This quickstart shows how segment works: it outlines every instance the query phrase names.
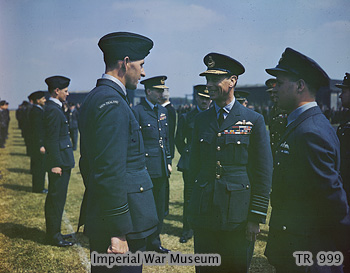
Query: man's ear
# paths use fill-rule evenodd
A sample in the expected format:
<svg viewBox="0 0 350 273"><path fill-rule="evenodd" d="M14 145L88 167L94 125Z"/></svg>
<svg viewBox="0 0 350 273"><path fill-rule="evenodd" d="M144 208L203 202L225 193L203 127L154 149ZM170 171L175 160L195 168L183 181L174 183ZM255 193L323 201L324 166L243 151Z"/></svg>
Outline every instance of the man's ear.
<svg viewBox="0 0 350 273"><path fill-rule="evenodd" d="M129 63L131 62L129 57L127 56L125 57L124 57L122 65L122 68L126 70L128 66Z"/></svg>
<svg viewBox="0 0 350 273"><path fill-rule="evenodd" d="M54 93L57 97L58 95L58 94L60 90L61 89L58 88L54 89Z"/></svg>
<svg viewBox="0 0 350 273"><path fill-rule="evenodd" d="M299 93L303 92L306 86L306 84L304 80L302 79L300 79L296 82L297 86L297 92Z"/></svg>
<svg viewBox="0 0 350 273"><path fill-rule="evenodd" d="M236 75L232 75L230 78L230 87L234 87L236 85L237 81L237 79L238 79Z"/></svg>

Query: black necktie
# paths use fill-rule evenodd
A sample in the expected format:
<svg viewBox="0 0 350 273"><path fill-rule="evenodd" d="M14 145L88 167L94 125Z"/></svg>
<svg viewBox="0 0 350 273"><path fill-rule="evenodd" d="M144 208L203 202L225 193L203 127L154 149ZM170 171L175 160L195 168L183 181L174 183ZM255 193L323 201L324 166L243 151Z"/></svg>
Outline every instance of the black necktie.
<svg viewBox="0 0 350 273"><path fill-rule="evenodd" d="M218 123L220 127L221 126L224 120L224 110L222 107L219 111Z"/></svg>
<svg viewBox="0 0 350 273"><path fill-rule="evenodd" d="M155 105L153 109L157 117L158 117L158 105Z"/></svg>

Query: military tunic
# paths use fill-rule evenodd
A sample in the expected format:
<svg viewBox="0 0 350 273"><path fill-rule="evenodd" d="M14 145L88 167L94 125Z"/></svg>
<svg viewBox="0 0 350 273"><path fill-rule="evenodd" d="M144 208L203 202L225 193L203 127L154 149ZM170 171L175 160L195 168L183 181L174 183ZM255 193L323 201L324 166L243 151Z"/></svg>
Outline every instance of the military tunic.
<svg viewBox="0 0 350 273"><path fill-rule="evenodd" d="M195 253L208 253L207 251L220 254L222 258L222 266L218 269L208 269L215 273L219 270L237 270L233 272L246 272L251 259L253 247L245 238L245 229L247 222L264 223L266 218L269 201L269 196L271 184L272 166L272 157L264 120L261 115L243 106L236 101L223 123L219 127L215 107L197 115L194 128L190 161L191 182L194 184L189 206L189 217L190 223L195 233Z"/></svg>
<svg viewBox="0 0 350 273"><path fill-rule="evenodd" d="M348 203L350 204L350 111L348 111L347 114L347 119L342 123L340 125L337 130L337 135L339 139L340 143L340 159L341 157L340 172L342 177L344 188L347 194Z"/></svg>
<svg viewBox="0 0 350 273"><path fill-rule="evenodd" d="M156 248L161 245L159 234L161 233L163 221L165 214L168 195L167 196L166 189L169 175L168 164L171 164L171 158L169 142L169 127L167 119L167 110L158 104L158 109L152 109L150 105L144 99L141 103L133 108L136 118L139 122L144 142L145 150L145 155L147 170L152 180L154 187L153 193L156 204L159 221L158 227L153 239L149 240L153 242L148 243L148 249Z"/></svg>
<svg viewBox="0 0 350 273"><path fill-rule="evenodd" d="M45 182L45 172L46 174L45 165L45 154L41 154L40 148L44 146L45 139L44 116L44 112L43 108L34 104L30 111L29 116L30 127L32 128L31 133L31 137L30 137L32 149L31 155L32 177L32 188L33 192L41 192L44 190Z"/></svg>
<svg viewBox="0 0 350 273"><path fill-rule="evenodd" d="M313 106L304 112L288 126L279 143L275 156L272 191L271 196L272 213L271 214L269 235L265 254L271 264L277 267L288 269L292 272L306 272L307 267L297 267L292 252L299 251L312 251L314 259L319 251L332 251L339 250L338 239L344 240L344 227L341 223L348 213L349 209L339 173L340 159L339 142L333 129L326 118L322 113L318 106ZM324 272L331 272L325 266ZM316 260L313 267L317 267Z"/></svg>
<svg viewBox="0 0 350 273"><path fill-rule="evenodd" d="M84 231L90 239L91 245L90 250L99 250L106 252L110 242L110 238L124 236L131 245L134 240L144 239L155 231L158 222L154 200L152 192L153 185L145 166L144 145L139 125L132 111L120 86L111 80L102 78L97 81L97 85L86 97L81 108L80 114L79 125L81 144L80 148L81 156L79 165L86 189L80 213L79 226L85 224Z"/></svg>
<svg viewBox="0 0 350 273"><path fill-rule="evenodd" d="M48 239L60 239L61 225L62 216L66 199L71 170L75 164L69 133L69 129L68 122L59 104L50 99L46 103L44 114L45 140L45 146L47 154L46 161L46 166L49 176L49 186L45 206L46 230ZM62 170L62 175L55 174L50 171L55 167L60 167Z"/></svg>

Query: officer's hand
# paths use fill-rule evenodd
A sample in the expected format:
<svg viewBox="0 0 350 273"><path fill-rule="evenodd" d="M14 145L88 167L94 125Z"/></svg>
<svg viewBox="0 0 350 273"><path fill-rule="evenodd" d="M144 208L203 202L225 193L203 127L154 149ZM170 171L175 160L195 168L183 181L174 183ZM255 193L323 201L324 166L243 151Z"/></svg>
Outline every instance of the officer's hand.
<svg viewBox="0 0 350 273"><path fill-rule="evenodd" d="M112 254L110 253L119 254L123 254L129 251L128 244L126 240L125 236L121 236L123 237L112 237L111 240L111 245L108 247L107 252L107 253Z"/></svg>
<svg viewBox="0 0 350 273"><path fill-rule="evenodd" d="M169 163L168 166L169 173L173 172L172 171L172 167Z"/></svg>
<svg viewBox="0 0 350 273"><path fill-rule="evenodd" d="M252 222L248 222L247 224L246 231L246 239L249 241L256 241L257 237L257 234L260 233L259 223Z"/></svg>
<svg viewBox="0 0 350 273"><path fill-rule="evenodd" d="M55 167L51 169L51 172L55 174L57 174L61 176L62 174L62 169L59 167Z"/></svg>
<svg viewBox="0 0 350 273"><path fill-rule="evenodd" d="M46 151L44 146L43 146L41 147L40 148L40 152L41 154L45 154Z"/></svg>

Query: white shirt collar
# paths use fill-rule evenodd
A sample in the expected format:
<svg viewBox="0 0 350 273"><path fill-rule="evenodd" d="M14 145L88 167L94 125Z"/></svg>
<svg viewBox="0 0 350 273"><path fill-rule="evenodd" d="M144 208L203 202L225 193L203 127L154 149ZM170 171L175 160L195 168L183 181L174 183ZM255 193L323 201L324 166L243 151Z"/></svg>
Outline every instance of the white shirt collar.
<svg viewBox="0 0 350 273"><path fill-rule="evenodd" d="M43 110L43 107L37 104L32 104L35 106Z"/></svg>
<svg viewBox="0 0 350 273"><path fill-rule="evenodd" d="M102 79L108 79L114 82L119 86L120 86L120 87L124 93L125 97L127 95L126 88L121 81L116 78L115 77L108 74L103 73L105 74L102 75Z"/></svg>
<svg viewBox="0 0 350 273"><path fill-rule="evenodd" d="M56 98L50 97L49 100L50 100L57 104L62 108L62 102Z"/></svg>

